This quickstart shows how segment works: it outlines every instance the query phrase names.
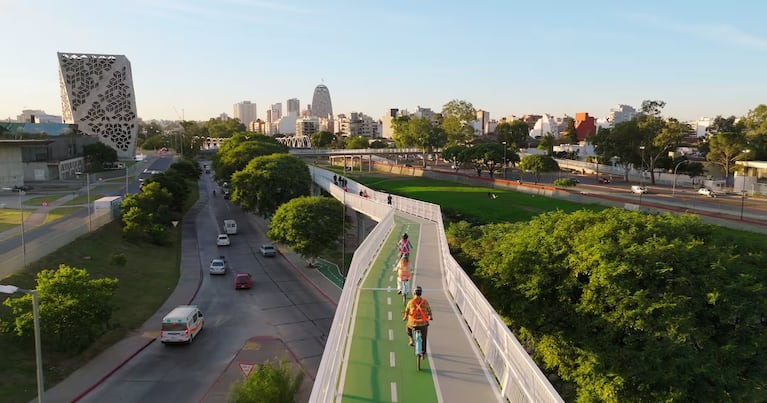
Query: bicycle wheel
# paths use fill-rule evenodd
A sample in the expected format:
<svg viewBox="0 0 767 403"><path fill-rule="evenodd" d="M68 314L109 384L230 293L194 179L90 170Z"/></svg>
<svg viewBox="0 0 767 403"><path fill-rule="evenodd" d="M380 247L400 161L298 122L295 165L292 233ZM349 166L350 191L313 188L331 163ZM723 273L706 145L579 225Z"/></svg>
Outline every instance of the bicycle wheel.
<svg viewBox="0 0 767 403"><path fill-rule="evenodd" d="M416 356L416 366L418 371L422 370L421 369L421 365L422 355L418 354Z"/></svg>

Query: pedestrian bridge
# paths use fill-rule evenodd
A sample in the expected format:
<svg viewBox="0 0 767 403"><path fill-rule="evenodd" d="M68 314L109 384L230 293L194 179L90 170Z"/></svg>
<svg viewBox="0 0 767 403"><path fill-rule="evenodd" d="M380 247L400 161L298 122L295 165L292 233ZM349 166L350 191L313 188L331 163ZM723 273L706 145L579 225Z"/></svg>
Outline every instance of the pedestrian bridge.
<svg viewBox="0 0 767 403"><path fill-rule="evenodd" d="M374 191L350 180L347 184L348 192L333 183L333 172L311 166L314 182L355 212L373 219L379 223L355 251L334 319L311 395L310 402L467 402L509 401L514 402L563 402L561 398L492 307L449 253L440 206L396 196L388 203L388 194ZM435 315L428 332L427 360L420 372L416 370L414 352L408 345L402 318L403 299L396 294L393 268L397 258L396 244L402 232L407 232L414 247L411 257L412 286L421 285ZM358 196L361 190L367 191L368 198Z"/></svg>

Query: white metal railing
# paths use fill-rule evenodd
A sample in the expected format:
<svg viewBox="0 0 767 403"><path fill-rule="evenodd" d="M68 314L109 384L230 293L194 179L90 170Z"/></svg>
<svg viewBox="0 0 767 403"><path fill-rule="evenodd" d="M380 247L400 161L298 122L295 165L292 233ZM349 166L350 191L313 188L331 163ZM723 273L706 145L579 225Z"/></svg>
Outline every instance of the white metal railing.
<svg viewBox="0 0 767 403"><path fill-rule="evenodd" d="M369 189L353 181L348 181L346 195L341 187L333 185L333 172L311 166L311 171L315 182L347 205L374 218L384 217L355 252L333 322L309 402L329 402L340 401L342 392L339 388L341 372L346 362L349 344L347 338L351 331L353 305L356 300L360 282L378 254L386 238L393 228L393 210L397 210L435 222L438 226L440 255L442 259L442 268L448 290L455 304L459 309L484 357L485 363L495 374L501 394L509 401L550 402L564 402L559 395L494 309L450 254L442 220L441 210L438 205L396 196L392 196L392 206L387 205L387 194ZM360 190L367 191L368 198L358 196Z"/></svg>
<svg viewBox="0 0 767 403"><path fill-rule="evenodd" d="M370 148L366 149L290 149L288 153L296 155L357 155L380 154L423 154L423 149L417 148L403 148L399 149L393 148Z"/></svg>

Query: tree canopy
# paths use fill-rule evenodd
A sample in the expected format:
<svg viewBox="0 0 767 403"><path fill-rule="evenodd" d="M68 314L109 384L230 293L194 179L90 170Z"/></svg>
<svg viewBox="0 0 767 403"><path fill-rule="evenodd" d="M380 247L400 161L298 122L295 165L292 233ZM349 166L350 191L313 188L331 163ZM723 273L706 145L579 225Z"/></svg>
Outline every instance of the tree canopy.
<svg viewBox="0 0 767 403"><path fill-rule="evenodd" d="M83 148L83 152L88 172L101 171L105 163L112 163L117 161L117 151L113 148L101 142L96 142L96 143L85 145Z"/></svg>
<svg viewBox="0 0 767 403"><path fill-rule="evenodd" d="M281 205L274 214L269 227L268 235L270 239L285 244L293 250L305 257L314 258L324 252L337 247L343 234L343 206L335 200L327 197L317 197L303 196L291 200ZM349 223L349 219L344 222Z"/></svg>
<svg viewBox="0 0 767 403"><path fill-rule="evenodd" d="M245 168L248 163L253 159L260 156L283 153L287 153L288 149L285 145L270 137L251 133L236 133L223 143L218 152L214 156L212 162L212 166L215 172L215 178L219 181L230 181L234 173Z"/></svg>
<svg viewBox="0 0 767 403"><path fill-rule="evenodd" d="M528 155L522 158L519 164L519 170L528 171L535 176L535 183L539 183L541 174L545 172L557 172L560 168L556 161L551 156L537 155Z"/></svg>
<svg viewBox="0 0 767 403"><path fill-rule="evenodd" d="M529 137L529 127L523 120L514 120L510 122L503 122L497 125L495 130L495 134L498 142L502 142L506 141L509 148L513 150L517 150L521 148L527 148Z"/></svg>
<svg viewBox="0 0 767 403"><path fill-rule="evenodd" d="M445 131L447 143L453 145L461 145L471 142L474 136L474 130L468 123L476 119L476 110L470 102L459 100L451 100L443 106L441 114L441 122L440 127Z"/></svg>
<svg viewBox="0 0 767 403"><path fill-rule="evenodd" d="M763 316L767 309L767 260L761 240L748 238L734 239L691 215L651 215L614 209L599 212L547 213L523 223L449 227L447 233L451 248L458 248L483 293L502 316L506 317L515 332L545 372L556 371L559 389L566 401L754 401L763 398L767 368L763 364L767 354L767 326Z"/></svg>
<svg viewBox="0 0 767 403"><path fill-rule="evenodd" d="M311 180L309 169L303 161L287 154L274 154L270 155L257 157L251 160L244 169L233 174L231 182L233 190L231 199L240 203L244 210L256 212L263 217L268 217L275 213L278 207L292 199L297 197L309 195Z"/></svg>

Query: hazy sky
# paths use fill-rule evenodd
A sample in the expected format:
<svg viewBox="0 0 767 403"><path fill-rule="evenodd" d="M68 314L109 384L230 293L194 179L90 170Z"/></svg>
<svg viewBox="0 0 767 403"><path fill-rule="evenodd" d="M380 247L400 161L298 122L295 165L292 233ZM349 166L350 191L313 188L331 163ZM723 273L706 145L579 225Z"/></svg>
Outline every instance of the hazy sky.
<svg viewBox="0 0 767 403"><path fill-rule="evenodd" d="M703 116L742 115L767 99L767 0L743 0L735 2L686 0L605 1L423 0L316 0L0 0L0 119L15 118L24 108L43 109L50 114L61 114L56 52L123 54L131 60L138 112L143 119L207 119L225 112L232 116L232 104L244 100L254 101L263 120L267 105L297 98L303 110L310 103L314 87L323 81L331 91L334 113L361 112L379 118L390 106L414 110L420 105L438 111L450 99L462 99L490 112L492 118L530 113L570 114L584 111L601 118L621 102L638 107L643 99L659 99L668 102L664 114L686 120Z"/></svg>

